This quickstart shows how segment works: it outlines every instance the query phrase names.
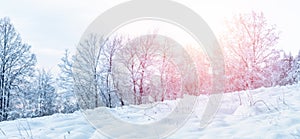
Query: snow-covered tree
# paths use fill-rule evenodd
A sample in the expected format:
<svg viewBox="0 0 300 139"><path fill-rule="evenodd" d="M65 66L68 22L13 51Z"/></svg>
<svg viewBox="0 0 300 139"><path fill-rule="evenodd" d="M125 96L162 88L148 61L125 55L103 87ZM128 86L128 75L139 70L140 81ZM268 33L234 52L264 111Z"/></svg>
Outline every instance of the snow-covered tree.
<svg viewBox="0 0 300 139"><path fill-rule="evenodd" d="M119 90L125 93L126 99L129 103L139 104L146 103L150 95L157 94L158 90L154 90L160 88L154 83L152 79L153 75L158 75L158 67L159 63L157 60L159 46L155 40L157 35L148 35L129 40L127 43L127 45L121 48L116 55L116 64L114 67L114 73L117 77L119 82ZM132 99L134 100L129 100Z"/></svg>
<svg viewBox="0 0 300 139"><path fill-rule="evenodd" d="M59 64L58 65L61 71L60 72L58 80L59 82L58 86L60 87L61 91L61 93L73 93L74 89L74 84L72 68L72 62L70 57L70 53L66 48L64 55L61 59L61 63Z"/></svg>
<svg viewBox="0 0 300 139"><path fill-rule="evenodd" d="M229 58L231 60L225 60L226 62L230 62L231 67L227 67L227 74L231 72L235 76L229 75L226 76L228 77L232 76L230 84L236 83L235 87L247 90L248 89L253 89L264 85L265 79L268 79L264 76L269 74L263 74L263 70L267 67L272 64L273 59L276 59L277 55L276 45L279 38L277 33L276 26L268 23L263 13L253 12L234 16L232 20L228 20L227 25L227 29L226 33L222 36L221 41L224 48L225 58ZM249 94L250 105L252 105L251 94ZM230 71L234 70L235 72Z"/></svg>
<svg viewBox="0 0 300 139"><path fill-rule="evenodd" d="M105 70L102 66L101 59L103 48L107 39L104 39L103 37L96 34L91 34L81 42L77 48L77 52L74 58L73 70L75 86L74 91L76 93L80 107L84 109L90 109L95 108L101 106L105 106L109 107L108 98L104 91L106 91L105 87L105 83L101 82L106 78L101 75Z"/></svg>
<svg viewBox="0 0 300 139"><path fill-rule="evenodd" d="M195 83L191 79L198 76L189 71L194 68L196 72L195 66L191 64L188 55L183 48L179 48L175 41L159 36L154 33L129 40L117 53L115 59L115 64L113 67L113 71L114 75L117 79L118 89L122 94L125 101L130 104L138 104L150 103L154 101L163 101L167 99L175 99L183 96L184 93L195 93Z"/></svg>
<svg viewBox="0 0 300 139"><path fill-rule="evenodd" d="M174 57L171 53L170 41L166 40L163 43L162 41L158 48L158 59L156 62L159 70L160 84L160 88L162 88L157 91L157 94L154 94L154 101L163 101L167 99L175 99L179 96L183 96L179 92L181 88L180 80L180 76L175 76L177 75L181 75L178 73L178 69L175 64L171 62Z"/></svg>
<svg viewBox="0 0 300 139"><path fill-rule="evenodd" d="M280 51L273 51L273 57L271 58L267 61L265 66L260 69L260 73L257 74L263 78L259 79L261 80L260 86L257 87L260 87L262 86L267 87L272 87L278 85L279 85L281 79L281 75L283 71L281 65L281 56Z"/></svg>
<svg viewBox="0 0 300 139"><path fill-rule="evenodd" d="M81 108L88 109L95 108L100 106L113 107L120 106L124 105L124 103L122 95L118 89L118 84L112 70L113 69L115 53L119 50L123 41L123 37L119 36L113 36L109 38L105 38L96 34L91 34L81 42L77 48L77 52L74 58L73 71L73 75L75 83L75 92L79 100L78 100Z"/></svg>
<svg viewBox="0 0 300 139"><path fill-rule="evenodd" d="M290 52L288 55L285 53L284 52L283 58L277 63L280 69L280 77L278 85L284 86L285 85L289 85L293 84L293 77L292 79L290 75L289 77L289 75L292 69L293 59L293 57Z"/></svg>
<svg viewBox="0 0 300 139"><path fill-rule="evenodd" d="M57 112L58 111L55 105L56 101L57 95L55 88L53 85L54 83L52 75L48 72L47 73L44 69L39 71L35 81L36 86L35 91L37 102L37 111L39 116L51 115Z"/></svg>
<svg viewBox="0 0 300 139"><path fill-rule="evenodd" d="M300 52L299 50L298 54L294 59L292 63L292 67L290 73L289 72L289 77L292 78L293 82L296 83L300 82Z"/></svg>
<svg viewBox="0 0 300 139"><path fill-rule="evenodd" d="M202 94L208 94L211 92L212 86L212 77L210 69L210 65L211 66L209 62L210 62L207 55L205 53L201 48L199 48L191 46L186 46L186 48L189 54L193 61L195 61L195 65L197 68L197 73L199 77L198 79L199 83L198 88L199 88L197 94L197 95Z"/></svg>
<svg viewBox="0 0 300 139"><path fill-rule="evenodd" d="M103 49L103 59L102 65L104 69L103 76L105 77L104 82L107 96L108 100L109 107L113 107L121 105L122 106L124 105L124 101L123 100L122 95L119 90L117 90L116 84L114 76L112 71L114 63L114 58L117 50L118 51L122 46L123 41L123 37L119 36L114 36L112 37L111 37L107 40Z"/></svg>
<svg viewBox="0 0 300 139"><path fill-rule="evenodd" d="M8 113L13 106L12 105L11 99L14 99L14 96L18 96L19 91L24 89L22 84L26 84L33 72L36 61L35 55L30 52L31 46L22 42L20 35L16 31L14 27L9 18L5 17L0 19L0 121L7 120L8 116Z"/></svg>
<svg viewBox="0 0 300 139"><path fill-rule="evenodd" d="M60 111L64 113L71 113L79 109L76 99L74 91L74 81L72 67L72 62L73 64L70 54L71 53L67 50L66 49L64 55L61 59L61 63L58 65L60 69L60 73L58 79L57 78L59 90L58 95L59 99L58 101L60 104Z"/></svg>

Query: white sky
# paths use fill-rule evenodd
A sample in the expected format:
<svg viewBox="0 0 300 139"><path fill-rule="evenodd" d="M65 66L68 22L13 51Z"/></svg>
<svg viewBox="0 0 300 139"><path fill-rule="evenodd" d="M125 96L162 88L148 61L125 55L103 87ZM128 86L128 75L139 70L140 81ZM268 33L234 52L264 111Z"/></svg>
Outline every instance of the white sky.
<svg viewBox="0 0 300 139"><path fill-rule="evenodd" d="M58 71L57 63L59 63L65 49L75 50L75 47L84 31L95 18L107 9L124 1L125 0L42 0L26 0L22 1L18 0L2 0L0 3L0 17L8 16L11 20L20 34L24 42L32 45L33 52L37 54L38 63L38 67L45 68L54 72ZM300 29L300 14L299 2L295 0L278 1L266 0L228 0L224 1L210 0L176 0L197 12L210 26L217 36L221 32L223 31L223 20L230 18L236 13L247 12L251 12L251 10L263 11L269 23L277 25L277 29L281 32L280 38L278 46L288 52L291 51L293 55L297 54L300 47L299 35Z"/></svg>

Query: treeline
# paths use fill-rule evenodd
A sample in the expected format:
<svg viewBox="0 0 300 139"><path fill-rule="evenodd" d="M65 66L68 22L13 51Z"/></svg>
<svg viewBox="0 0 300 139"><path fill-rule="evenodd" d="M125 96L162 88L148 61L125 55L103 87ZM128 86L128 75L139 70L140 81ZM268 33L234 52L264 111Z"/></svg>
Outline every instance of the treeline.
<svg viewBox="0 0 300 139"><path fill-rule="evenodd" d="M184 46L184 50L177 47L176 42L167 38L163 38L155 32L148 35L132 39L123 37L112 37L108 39L92 34L84 39L77 49L77 54L75 55L73 68L76 71L73 76L75 80L75 88L74 92L77 94L81 108L90 109L102 106L111 107L132 104L142 104L179 98L186 94L195 95L206 94L210 94L213 89L212 83L213 77L210 59L205 55L205 50L192 46ZM299 64L300 53L295 57L280 50L276 46L279 40L279 33L274 25L268 23L263 13L252 12L250 13L236 15L231 19L227 21L227 27L223 34L219 39L224 58L225 68L225 92L230 92L244 90L250 90L261 87L281 86L298 83L300 79ZM249 105L253 105L254 101L251 94L247 94Z"/></svg>
<svg viewBox="0 0 300 139"><path fill-rule="evenodd" d="M65 113L73 112L79 109L91 109L102 106L113 107L132 104L136 105L180 98L185 94L196 95L205 94L209 95L212 89L212 78L210 60L203 49L191 46L178 47L177 43L171 39L160 36L155 32L133 39L119 35L108 38L94 34L87 36L77 47L76 54L72 56L67 49L58 65L61 70L59 77L54 78L52 74L42 69L35 69L36 59L35 54L30 52L31 46L22 42L21 38L8 18L1 18L0 24L0 121L26 117L33 117L49 115L60 112ZM279 34L275 26L269 24L262 13L253 12L235 16L227 21L227 29L219 39L224 58L225 68L225 92L230 92L244 90L249 90L261 87L283 86L300 82L300 51L295 57L276 48L279 38ZM249 105L253 105L252 95L248 93Z"/></svg>

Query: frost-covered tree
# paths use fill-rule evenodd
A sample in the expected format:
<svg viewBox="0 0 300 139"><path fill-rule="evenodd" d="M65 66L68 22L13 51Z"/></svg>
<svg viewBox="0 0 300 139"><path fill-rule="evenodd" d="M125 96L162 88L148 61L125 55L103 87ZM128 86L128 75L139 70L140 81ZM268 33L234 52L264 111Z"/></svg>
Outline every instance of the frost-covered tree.
<svg viewBox="0 0 300 139"><path fill-rule="evenodd" d="M18 92L12 101L12 105L14 106L10 111L8 120L12 120L18 118L34 117L38 116L36 112L35 114L36 106L36 96L34 84L33 82L29 82L31 83L22 84L25 85L21 88L24 88Z"/></svg>
<svg viewBox="0 0 300 139"><path fill-rule="evenodd" d="M151 74L154 74L154 69L151 70L151 64L152 66L155 60L154 58L157 50L157 46L154 44L155 42L154 40L156 36L154 35L149 35L149 36L136 39L132 41L131 46L129 49L133 49L135 52L136 59L135 59L137 63L135 63L137 67L137 71L136 75L138 80L137 85L138 94L137 97L137 103L142 105L143 101L143 96L148 96L153 90L149 90L151 89L150 78Z"/></svg>
<svg viewBox="0 0 300 139"><path fill-rule="evenodd" d="M107 40L103 49L103 59L102 65L104 69L104 71L102 75L104 76L104 82L107 96L108 100L109 107L112 107L120 105L122 106L124 105L124 101L123 100L122 95L119 90L117 90L116 84L114 76L112 71L114 63L114 58L116 54L116 50L117 52L122 46L123 40L124 42L123 37L119 36L113 36Z"/></svg>
<svg viewBox="0 0 300 139"><path fill-rule="evenodd" d="M59 82L58 86L61 88L61 93L73 93L74 89L74 84L72 68L72 62L70 57L70 53L66 48L64 55L61 59L61 63L59 64L58 65L60 69L60 72L58 80Z"/></svg>
<svg viewBox="0 0 300 139"><path fill-rule="evenodd" d="M248 14L241 14L234 16L234 18L227 23L227 28L228 30L223 37L222 40L225 50L228 55L232 57L230 62L234 63L235 67L230 68L241 67L238 73L234 74L241 74L241 78L237 79L244 84L242 84L244 89L252 89L261 86L263 82L265 77L261 77L262 69L270 65L270 61L277 56L275 48L279 38L276 29L275 25L269 25L263 13L252 12Z"/></svg>
<svg viewBox="0 0 300 139"><path fill-rule="evenodd" d="M285 85L289 85L293 84L293 77L292 79L289 75L292 69L293 61L293 57L290 52L289 54L284 53L283 57L278 63L279 69L280 67L280 72L279 74L280 78L278 84L279 85L283 86Z"/></svg>
<svg viewBox="0 0 300 139"><path fill-rule="evenodd" d="M156 88L151 80L151 76L152 76L158 73L158 68L154 66L158 60L154 58L157 54L159 46L155 42L156 35L149 35L133 39L128 41L126 45L119 50L117 54L115 68L114 73L119 80L119 90L126 94L126 100L130 103L141 104L146 102L150 93L154 94ZM133 100L129 99L133 98Z"/></svg>
<svg viewBox="0 0 300 139"><path fill-rule="evenodd" d="M195 61L195 65L197 68L197 73L199 77L198 79L199 83L198 88L199 88L197 94L208 94L211 92L212 84L212 80L211 82L212 76L210 69L210 62L208 57L202 49L200 48L195 47L191 46L186 46L186 48L191 58Z"/></svg>
<svg viewBox="0 0 300 139"><path fill-rule="evenodd" d="M293 81L295 83L296 83L300 82L300 52L299 50L298 54L294 59L292 63L292 67L290 73L289 72L289 76Z"/></svg>
<svg viewBox="0 0 300 139"><path fill-rule="evenodd" d="M67 50L66 49L64 55L61 59L61 63L58 65L60 69L60 73L58 79L57 78L59 90L58 94L60 106L61 108L60 107L61 112L66 113L71 113L79 109L78 104L77 106L76 98L74 92L74 81L72 67L72 62L73 64L70 54L71 53Z"/></svg>
<svg viewBox="0 0 300 139"><path fill-rule="evenodd" d="M112 71L114 63L114 59L116 51L120 49L123 38L120 36L113 36L109 38L105 38L96 34L90 34L78 45L76 55L74 56L73 73L75 88L74 87L81 108L86 109L90 109L102 106L111 107L121 106L124 105L122 94L120 94L120 90L117 89L118 83L115 81L116 79Z"/></svg>
<svg viewBox="0 0 300 139"><path fill-rule="evenodd" d="M178 69L174 63L172 63L172 58L175 56L171 54L171 52L170 41L166 40L160 44L158 48L158 57L157 55L158 60L155 63L157 64L159 71L159 76L160 86L158 87L162 88L158 90L157 94L154 94L154 101L163 101L167 99L175 99L182 96L179 92L181 88L180 79L180 74L178 73Z"/></svg>
<svg viewBox="0 0 300 139"><path fill-rule="evenodd" d="M259 87L263 86L267 87L271 87L274 86L279 85L281 79L281 75L283 71L281 65L281 56L280 51L273 51L273 57L268 60L268 62L266 62L266 66L265 66L260 70L261 72L257 74L263 78L259 79L262 81L260 86L256 86Z"/></svg>
<svg viewBox="0 0 300 139"><path fill-rule="evenodd" d="M35 90L37 105L37 109L36 109L39 116L51 115L57 112L57 109L55 105L56 101L57 95L54 85L53 85L54 83L52 75L48 72L47 73L44 69L39 71L38 70L38 74L36 78L35 83L36 87Z"/></svg>
<svg viewBox="0 0 300 139"><path fill-rule="evenodd" d="M269 74L263 74L265 68L272 64L273 59L276 59L277 55L276 45L279 38L278 35L278 31L276 30L276 26L268 23L263 13L256 12L252 11L254 12L243 14L235 15L232 20L228 20L227 25L227 30L224 34L221 39L222 44L224 47L224 52L226 53L226 57L231 59L226 61L231 63L231 66L227 68L227 74L232 73L234 77L230 79L230 83L238 83L233 86L244 90L253 89L262 86L268 78L264 76ZM252 105L251 93L249 94L250 105ZM230 70L233 70L237 72L231 72ZM228 77L233 76L231 75L227 75Z"/></svg>
<svg viewBox="0 0 300 139"><path fill-rule="evenodd" d="M19 92L17 96L12 100L14 106L15 106L10 113L9 120L13 120L14 119L19 118L36 117L41 116L38 110L38 99L39 95L37 89L37 78L35 75L30 82L31 83L25 84L25 85L23 90Z"/></svg>
<svg viewBox="0 0 300 139"><path fill-rule="evenodd" d="M113 73L117 79L118 89L122 94L124 99L127 104L141 104L162 101L169 99L174 99L182 97L184 93L195 93L196 84L191 76L198 77L191 72L195 67L193 64L190 64L190 58L183 48L178 46L175 41L158 35L154 33L149 35L142 36L129 40L117 53L115 59L115 64L113 67Z"/></svg>
<svg viewBox="0 0 300 139"><path fill-rule="evenodd" d="M8 112L13 108L11 100L16 96L17 96L20 91L24 89L22 84L26 84L33 72L36 61L35 55L30 52L31 46L22 42L20 35L16 31L14 27L9 18L5 17L0 19L0 121L7 120L9 115L8 116Z"/></svg>
<svg viewBox="0 0 300 139"><path fill-rule="evenodd" d="M86 109L92 109L101 106L105 106L109 107L108 98L105 93L106 89L105 88L105 84L101 81L103 81L105 77L100 75L105 71L102 66L101 60L101 56L103 56L102 52L106 41L103 37L96 34L91 34L81 42L77 48L77 52L74 58L73 70L74 74L75 90L74 90L76 94L81 108Z"/></svg>

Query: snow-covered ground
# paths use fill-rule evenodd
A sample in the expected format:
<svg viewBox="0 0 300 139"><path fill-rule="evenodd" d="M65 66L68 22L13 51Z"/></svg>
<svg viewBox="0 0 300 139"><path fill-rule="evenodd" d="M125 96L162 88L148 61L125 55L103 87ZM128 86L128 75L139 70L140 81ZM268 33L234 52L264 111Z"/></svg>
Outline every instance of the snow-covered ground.
<svg viewBox="0 0 300 139"><path fill-rule="evenodd" d="M200 128L200 118L203 112L204 107L207 102L208 97L204 95L199 97L197 103L197 107L186 124L175 133L167 138L175 139L220 138L266 138L275 139L280 138L289 139L300 138L300 84L282 87L262 88L247 92L253 94L254 106L249 107L248 102L248 98L245 91L241 92L236 92L224 94L221 105L212 122L205 128ZM50 139L54 138L59 139L65 139L105 138L92 127L81 112L76 112L72 114L58 114L38 118L28 119L22 119L11 121L0 122L0 138L25 138ZM109 111L118 118L124 121L142 123L146 124L161 119L173 110L178 101L167 101L162 104L157 104L150 108L141 110L141 107L149 107L147 106L129 106L111 109ZM241 93L242 100L244 105L239 105L239 100L238 93ZM100 108L96 110L101 110L105 108Z"/></svg>

